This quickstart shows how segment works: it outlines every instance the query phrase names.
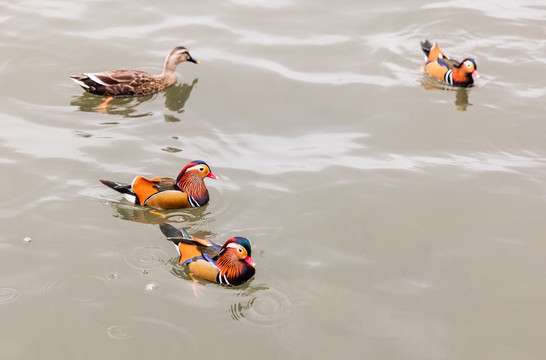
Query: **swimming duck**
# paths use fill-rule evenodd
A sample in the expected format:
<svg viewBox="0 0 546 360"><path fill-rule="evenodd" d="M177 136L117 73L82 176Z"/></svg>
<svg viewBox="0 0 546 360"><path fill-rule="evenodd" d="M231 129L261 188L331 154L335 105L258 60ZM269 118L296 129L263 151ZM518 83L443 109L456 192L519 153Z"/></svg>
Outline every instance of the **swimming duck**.
<svg viewBox="0 0 546 360"><path fill-rule="evenodd" d="M436 43L432 44L429 40L425 40L421 42L422 49L427 57L424 71L440 81L453 86L466 87L472 86L474 81L472 76L479 77L476 61L471 58L465 58L462 62L449 58L441 51Z"/></svg>
<svg viewBox="0 0 546 360"><path fill-rule="evenodd" d="M187 164L181 171L176 179L165 177L157 177L152 179L148 179L141 176L136 176L130 184L124 184L106 180L99 180L105 185L123 194L130 201L138 205L147 206L161 210L176 209L202 206L208 203L209 199L209 194L204 182L205 177L217 179L205 162L200 160L194 160Z"/></svg>
<svg viewBox="0 0 546 360"><path fill-rule="evenodd" d="M167 57L165 63L163 72L159 75L153 75L147 72L140 70L116 70L97 73L83 73L70 76L73 80L87 91L94 94L111 97L126 97L146 95L158 92L172 85L176 82L176 74L175 69L179 63L187 61L197 64L200 62L192 57L186 47L178 46L173 49Z"/></svg>
<svg viewBox="0 0 546 360"><path fill-rule="evenodd" d="M255 272L255 264L251 256L251 243L247 238L241 237L233 237L226 241L223 246L214 243L207 239L199 239L191 236L183 229L180 230L169 224L164 223L159 225L161 230L168 240L173 242L180 256L179 265L187 265L191 272L201 278L224 285L239 285L244 283L254 276Z"/></svg>

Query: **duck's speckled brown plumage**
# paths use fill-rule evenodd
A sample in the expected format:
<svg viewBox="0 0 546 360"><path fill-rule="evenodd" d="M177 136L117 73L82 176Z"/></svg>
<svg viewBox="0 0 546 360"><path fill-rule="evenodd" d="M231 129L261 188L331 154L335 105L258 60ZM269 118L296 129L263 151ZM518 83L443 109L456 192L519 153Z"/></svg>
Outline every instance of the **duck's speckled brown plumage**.
<svg viewBox="0 0 546 360"><path fill-rule="evenodd" d="M195 63L200 63L193 58L185 47L180 46L173 49L166 59L163 72L159 75L153 75L147 72L140 70L116 70L97 73L84 73L70 76L73 80L87 91L91 93L104 96L119 97L141 96L156 93L172 85L176 82L176 68L179 63L187 61Z"/></svg>

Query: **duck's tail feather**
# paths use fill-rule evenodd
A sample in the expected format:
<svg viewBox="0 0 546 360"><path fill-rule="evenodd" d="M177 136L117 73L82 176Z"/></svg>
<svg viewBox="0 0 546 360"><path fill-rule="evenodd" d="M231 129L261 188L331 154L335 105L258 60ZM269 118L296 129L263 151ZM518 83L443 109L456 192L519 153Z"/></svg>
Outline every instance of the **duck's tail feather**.
<svg viewBox="0 0 546 360"><path fill-rule="evenodd" d="M123 184L107 180L100 180L103 184L123 194L132 195L130 196L135 196L135 194L132 189L131 184Z"/></svg>
<svg viewBox="0 0 546 360"><path fill-rule="evenodd" d="M182 229L178 229L175 227L167 223L163 223L159 225L162 232L167 238L180 238L192 240L191 236L188 234L186 230Z"/></svg>
<svg viewBox="0 0 546 360"><path fill-rule="evenodd" d="M70 76L72 80L86 90L89 89L90 89L90 87L85 81L89 79L85 74L78 74L76 75L72 75Z"/></svg>
<svg viewBox="0 0 546 360"><path fill-rule="evenodd" d="M428 40L424 40L422 41L421 42L421 47L423 51L427 57L428 58L431 48L432 50L433 44L433 43Z"/></svg>

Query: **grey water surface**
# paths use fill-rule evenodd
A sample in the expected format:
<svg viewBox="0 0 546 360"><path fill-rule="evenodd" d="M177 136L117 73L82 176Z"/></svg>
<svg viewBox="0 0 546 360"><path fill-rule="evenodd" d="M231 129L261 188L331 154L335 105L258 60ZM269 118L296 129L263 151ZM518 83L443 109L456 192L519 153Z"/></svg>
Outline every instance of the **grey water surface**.
<svg viewBox="0 0 546 360"><path fill-rule="evenodd" d="M546 352L546 239L544 235L546 212L546 4L542 1L456 1L254 0L204 1L0 0L0 173L3 192L0 211L0 353L2 359L323 359L484 360L543 359ZM237 234L251 239L258 273L245 285L229 289L200 280L195 286L186 270L177 266L176 251L156 226L164 220L219 243ZM175 176L189 160L204 159L220 180L206 179L212 201L203 208L158 213L129 203L97 180L129 181L135 176ZM86 93L69 79L70 74L132 67L160 74L166 54L175 46L184 45L201 64L181 63L176 85L159 94L135 99L114 99L105 114L96 108L104 99ZM473 88L456 90L441 86L423 74L424 56L418 43L425 38L438 42L443 52L456 58L475 57L481 77Z"/></svg>

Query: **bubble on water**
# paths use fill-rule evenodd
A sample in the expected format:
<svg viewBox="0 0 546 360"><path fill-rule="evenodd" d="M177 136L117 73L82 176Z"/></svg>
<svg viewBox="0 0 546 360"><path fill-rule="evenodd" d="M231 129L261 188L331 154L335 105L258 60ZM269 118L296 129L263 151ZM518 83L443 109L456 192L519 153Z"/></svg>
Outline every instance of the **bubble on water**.
<svg viewBox="0 0 546 360"><path fill-rule="evenodd" d="M26 237L22 240L26 243L30 243L32 241L31 237L27 237L29 236Z"/></svg>
<svg viewBox="0 0 546 360"><path fill-rule="evenodd" d="M154 282L150 282L152 283L148 283L145 287L145 290L148 292L152 292L154 291L158 288L158 284Z"/></svg>
<svg viewBox="0 0 546 360"><path fill-rule="evenodd" d="M120 277L121 276L117 273L110 273L108 276L109 279L112 280L118 280Z"/></svg>

